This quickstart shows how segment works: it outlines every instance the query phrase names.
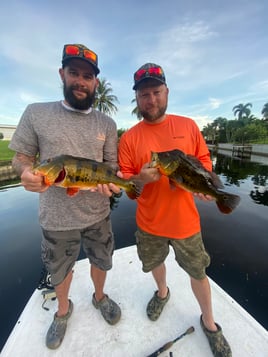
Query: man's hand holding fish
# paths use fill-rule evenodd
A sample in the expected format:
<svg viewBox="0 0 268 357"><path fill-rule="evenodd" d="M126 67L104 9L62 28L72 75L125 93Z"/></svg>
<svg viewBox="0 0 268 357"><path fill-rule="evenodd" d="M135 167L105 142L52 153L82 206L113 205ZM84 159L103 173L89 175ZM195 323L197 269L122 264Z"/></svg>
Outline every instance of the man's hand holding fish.
<svg viewBox="0 0 268 357"><path fill-rule="evenodd" d="M32 167L35 160L35 157L30 157L21 153L17 153L17 154L13 159L13 166L16 171L21 177L21 183L23 187L27 190L32 192L36 192L40 193L46 191L48 188L43 179L43 177L38 174L37 175L33 173Z"/></svg>
<svg viewBox="0 0 268 357"><path fill-rule="evenodd" d="M158 169L150 166L150 163L145 163L138 174L136 175L132 175L131 178L133 180L140 180L144 185L149 183L158 181L162 175ZM123 178L123 176L121 172L120 171L116 174L120 177Z"/></svg>
<svg viewBox="0 0 268 357"><path fill-rule="evenodd" d="M32 171L32 168L25 168L21 176L21 183L24 188L29 191L41 193L46 191L49 187L47 184L45 184L43 177L38 174L34 174Z"/></svg>

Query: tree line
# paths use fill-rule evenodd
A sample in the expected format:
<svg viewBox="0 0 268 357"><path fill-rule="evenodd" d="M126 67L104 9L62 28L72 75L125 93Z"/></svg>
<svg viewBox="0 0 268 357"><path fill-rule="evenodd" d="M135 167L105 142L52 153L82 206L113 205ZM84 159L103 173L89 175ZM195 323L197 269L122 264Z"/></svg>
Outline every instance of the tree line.
<svg viewBox="0 0 268 357"><path fill-rule="evenodd" d="M264 144L268 144L268 103L265 103L261 112L262 118L257 117L251 113L252 103L247 103L245 104L241 103L233 107L234 119L228 120L227 118L221 117L216 118L213 122L208 124L202 129L202 133L207 142L212 144L223 143L239 143L243 145L247 143Z"/></svg>

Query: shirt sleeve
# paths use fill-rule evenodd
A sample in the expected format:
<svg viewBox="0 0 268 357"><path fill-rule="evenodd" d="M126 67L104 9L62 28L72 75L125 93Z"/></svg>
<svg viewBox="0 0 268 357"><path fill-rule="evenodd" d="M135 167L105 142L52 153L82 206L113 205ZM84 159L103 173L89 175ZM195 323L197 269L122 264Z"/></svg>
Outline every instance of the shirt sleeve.
<svg viewBox="0 0 268 357"><path fill-rule="evenodd" d="M127 142L126 137L126 133L124 133L121 137L119 142L118 159L120 170L122 172L125 179L129 179L129 178L134 175L139 173L135 171L132 160L131 155L131 151Z"/></svg>
<svg viewBox="0 0 268 357"><path fill-rule="evenodd" d="M207 170L212 171L212 163L209 150L204 139L202 134L196 124L196 144L197 142L196 148L196 152L195 154L196 156L202 164Z"/></svg>
<svg viewBox="0 0 268 357"><path fill-rule="evenodd" d="M114 169L116 170L118 169L118 165L117 160L118 162L117 153L118 141L117 128L116 123L112 120L110 120L106 131L106 135L105 142L103 150L103 161L105 162Z"/></svg>

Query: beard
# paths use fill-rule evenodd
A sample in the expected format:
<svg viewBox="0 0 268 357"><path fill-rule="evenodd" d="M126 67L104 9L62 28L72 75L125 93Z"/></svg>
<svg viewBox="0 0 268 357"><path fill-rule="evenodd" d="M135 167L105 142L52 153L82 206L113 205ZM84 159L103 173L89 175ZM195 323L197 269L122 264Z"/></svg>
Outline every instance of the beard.
<svg viewBox="0 0 268 357"><path fill-rule="evenodd" d="M152 111L145 110L141 110L139 107L139 111L143 118L148 121L151 122L157 121L160 118L165 114L167 107L167 102L166 104L158 108L156 112L152 113L150 112Z"/></svg>
<svg viewBox="0 0 268 357"><path fill-rule="evenodd" d="M89 92L89 91L85 89L81 89L78 85L75 85L67 87L65 80L63 83L63 91L65 100L67 101L72 108L79 110L86 110L90 108L93 104L95 100L95 89L93 92ZM77 89L82 90L83 92L87 94L87 96L83 99L77 99L73 93L74 92L72 91Z"/></svg>

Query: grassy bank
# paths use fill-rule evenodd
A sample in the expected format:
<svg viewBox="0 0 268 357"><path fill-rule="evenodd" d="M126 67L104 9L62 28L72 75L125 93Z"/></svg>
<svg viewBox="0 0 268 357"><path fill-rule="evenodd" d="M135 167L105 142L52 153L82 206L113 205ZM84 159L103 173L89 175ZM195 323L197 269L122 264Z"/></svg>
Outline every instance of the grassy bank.
<svg viewBox="0 0 268 357"><path fill-rule="evenodd" d="M0 161L11 161L14 155L14 151L10 150L8 147L10 141L6 140L0 140Z"/></svg>

